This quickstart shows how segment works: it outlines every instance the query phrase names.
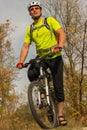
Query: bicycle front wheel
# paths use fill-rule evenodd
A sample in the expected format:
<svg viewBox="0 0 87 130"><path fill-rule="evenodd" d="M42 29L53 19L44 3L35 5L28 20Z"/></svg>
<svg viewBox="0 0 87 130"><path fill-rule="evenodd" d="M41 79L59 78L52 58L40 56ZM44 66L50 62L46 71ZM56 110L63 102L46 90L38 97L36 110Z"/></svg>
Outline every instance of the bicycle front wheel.
<svg viewBox="0 0 87 130"><path fill-rule="evenodd" d="M43 95L43 97L39 97L41 96L41 92L44 90L45 92L44 85L38 81L34 81L29 85L28 92L28 100L29 104L32 114L37 122L42 128L47 129L54 128L56 125L57 120L56 119L56 111L55 104L52 98L51 97L50 95L50 106L47 102L47 100L46 95ZM52 118L52 120L49 120L49 116L53 117ZM49 114L49 110L51 114L50 116Z"/></svg>

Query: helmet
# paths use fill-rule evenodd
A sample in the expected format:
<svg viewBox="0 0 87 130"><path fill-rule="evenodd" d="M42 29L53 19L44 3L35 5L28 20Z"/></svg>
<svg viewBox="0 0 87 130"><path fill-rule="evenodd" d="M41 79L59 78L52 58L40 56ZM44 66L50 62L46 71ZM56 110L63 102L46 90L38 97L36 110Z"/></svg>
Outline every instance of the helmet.
<svg viewBox="0 0 87 130"><path fill-rule="evenodd" d="M32 1L34 2L31 2L28 6L28 10L33 6L40 6L38 7L42 8L40 2Z"/></svg>

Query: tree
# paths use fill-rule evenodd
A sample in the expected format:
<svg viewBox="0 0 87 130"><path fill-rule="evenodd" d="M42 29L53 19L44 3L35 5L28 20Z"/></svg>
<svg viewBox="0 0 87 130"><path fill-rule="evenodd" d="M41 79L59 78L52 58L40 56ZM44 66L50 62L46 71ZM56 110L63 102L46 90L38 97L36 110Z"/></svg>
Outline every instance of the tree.
<svg viewBox="0 0 87 130"><path fill-rule="evenodd" d="M85 91L87 88L87 81L86 83L87 74L86 70L87 66L87 62L86 58L87 54L87 43L86 45L87 39L87 33L86 29L87 25L87 21L85 21L84 22L82 13L83 13L80 9L80 4L78 0L57 0L50 0L44 2L43 5L48 13L52 15L54 17L60 22L64 29L66 33L66 43L63 54L65 65L64 63L65 73L64 77L65 79L65 90L67 103L66 103L68 108L68 105L70 109L69 110L73 115L78 114L76 113L82 114L84 113L86 108L83 106L86 106L87 104L85 98L85 95L87 95L87 92ZM85 103L84 101L85 100Z"/></svg>
<svg viewBox="0 0 87 130"><path fill-rule="evenodd" d="M11 113L14 109L14 108L16 97L14 90L14 86L13 81L14 81L16 77L16 73L14 65L16 64L14 64L15 62L15 58L13 54L13 49L11 47L11 42L9 38L10 33L13 31L11 27L10 26L10 21L8 20L7 19L6 23L2 24L0 24L0 114L2 118L4 112L4 114L8 114Z"/></svg>

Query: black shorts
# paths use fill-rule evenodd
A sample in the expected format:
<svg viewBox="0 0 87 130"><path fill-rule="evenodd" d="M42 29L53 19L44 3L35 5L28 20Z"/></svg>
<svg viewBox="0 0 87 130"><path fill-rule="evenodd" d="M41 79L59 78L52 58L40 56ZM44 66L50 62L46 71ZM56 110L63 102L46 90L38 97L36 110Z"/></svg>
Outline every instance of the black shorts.
<svg viewBox="0 0 87 130"><path fill-rule="evenodd" d="M59 56L53 59L51 59L44 61L45 65L50 68L50 69L52 73L54 87L56 99L58 102L64 102L64 94L63 79L63 61L62 56Z"/></svg>

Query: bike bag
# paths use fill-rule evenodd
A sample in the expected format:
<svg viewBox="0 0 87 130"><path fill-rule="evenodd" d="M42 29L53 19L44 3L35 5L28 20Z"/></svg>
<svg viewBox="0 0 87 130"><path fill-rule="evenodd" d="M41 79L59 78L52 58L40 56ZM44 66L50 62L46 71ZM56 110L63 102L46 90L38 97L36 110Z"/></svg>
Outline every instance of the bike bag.
<svg viewBox="0 0 87 130"><path fill-rule="evenodd" d="M35 61L29 66L27 74L29 81L32 81L30 82L37 80L40 74L40 70L39 63L38 63Z"/></svg>

